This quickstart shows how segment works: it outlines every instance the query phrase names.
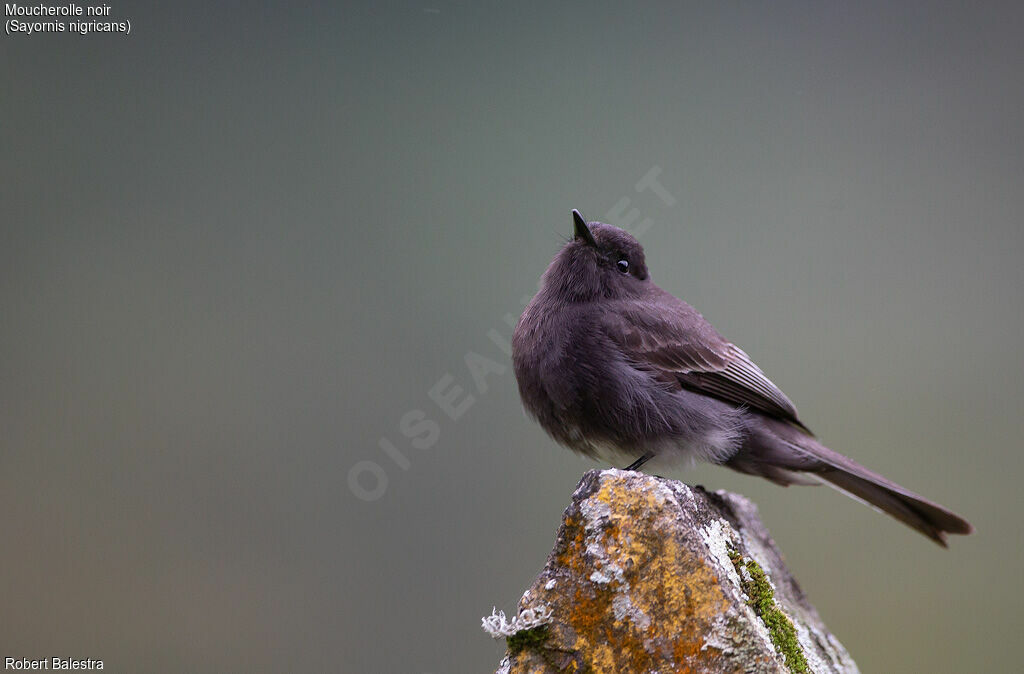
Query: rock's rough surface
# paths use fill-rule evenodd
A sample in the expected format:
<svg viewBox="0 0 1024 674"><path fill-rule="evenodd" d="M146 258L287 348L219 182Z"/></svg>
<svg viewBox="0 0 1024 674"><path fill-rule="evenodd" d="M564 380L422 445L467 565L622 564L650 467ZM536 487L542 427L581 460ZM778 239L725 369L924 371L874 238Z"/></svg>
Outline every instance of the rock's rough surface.
<svg viewBox="0 0 1024 674"><path fill-rule="evenodd" d="M498 668L498 673L585 672L857 672L855 662L827 629L786 569L752 502L727 492L712 493L674 481L633 472L608 470L587 472L575 491L544 569L520 601L519 612L533 619L512 624L533 626L508 636L508 653ZM536 625L535 616L545 616L546 625Z"/></svg>

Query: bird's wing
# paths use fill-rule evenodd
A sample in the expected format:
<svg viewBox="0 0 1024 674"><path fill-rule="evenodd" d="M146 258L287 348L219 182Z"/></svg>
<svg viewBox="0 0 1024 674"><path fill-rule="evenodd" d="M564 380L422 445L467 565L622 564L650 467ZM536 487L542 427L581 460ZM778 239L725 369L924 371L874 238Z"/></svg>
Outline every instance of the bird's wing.
<svg viewBox="0 0 1024 674"><path fill-rule="evenodd" d="M611 340L618 345L626 358L637 367L654 372L662 380L673 379L684 388L758 411L789 422L807 430L799 419L794 405L743 351L726 340L693 308L665 292L654 301L635 301L616 303L613 311L605 313L602 328Z"/></svg>

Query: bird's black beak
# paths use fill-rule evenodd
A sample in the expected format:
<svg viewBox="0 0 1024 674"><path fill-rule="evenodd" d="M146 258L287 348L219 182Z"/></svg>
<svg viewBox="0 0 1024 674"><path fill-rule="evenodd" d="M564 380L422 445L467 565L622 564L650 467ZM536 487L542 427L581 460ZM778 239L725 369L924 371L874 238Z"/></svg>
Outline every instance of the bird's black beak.
<svg viewBox="0 0 1024 674"><path fill-rule="evenodd" d="M583 216L577 209L573 209L572 212L574 224L574 238L583 241L589 245L596 248L597 244Z"/></svg>

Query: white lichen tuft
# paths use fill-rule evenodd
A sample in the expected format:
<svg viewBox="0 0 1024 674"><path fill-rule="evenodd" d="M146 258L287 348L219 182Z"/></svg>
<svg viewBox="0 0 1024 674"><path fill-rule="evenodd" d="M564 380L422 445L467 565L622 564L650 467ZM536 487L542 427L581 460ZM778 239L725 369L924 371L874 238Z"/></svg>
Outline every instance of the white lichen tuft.
<svg viewBox="0 0 1024 674"><path fill-rule="evenodd" d="M491 615L482 618L482 629L494 639L507 638L521 631L535 628L549 623L552 615L551 609L544 604L536 607L524 609L510 620L506 619L506 614L494 607Z"/></svg>

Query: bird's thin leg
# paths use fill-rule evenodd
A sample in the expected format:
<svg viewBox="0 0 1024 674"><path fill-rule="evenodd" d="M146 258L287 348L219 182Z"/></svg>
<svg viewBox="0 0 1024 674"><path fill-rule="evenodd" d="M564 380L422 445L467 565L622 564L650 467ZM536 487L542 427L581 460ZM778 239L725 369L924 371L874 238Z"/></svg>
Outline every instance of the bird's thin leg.
<svg viewBox="0 0 1024 674"><path fill-rule="evenodd" d="M623 470L628 471L638 471L647 461L654 456L651 454L645 453L630 465Z"/></svg>

